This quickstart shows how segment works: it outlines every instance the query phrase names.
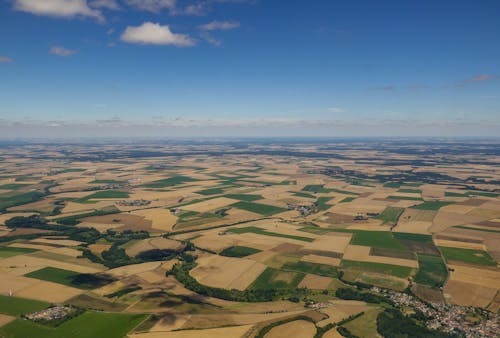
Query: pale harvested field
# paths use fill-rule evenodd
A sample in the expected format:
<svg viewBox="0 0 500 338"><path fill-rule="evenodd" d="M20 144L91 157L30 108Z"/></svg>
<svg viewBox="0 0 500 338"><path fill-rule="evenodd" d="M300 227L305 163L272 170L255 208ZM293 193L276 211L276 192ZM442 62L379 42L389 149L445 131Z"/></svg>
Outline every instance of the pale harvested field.
<svg viewBox="0 0 500 338"><path fill-rule="evenodd" d="M370 256L370 250L371 248L367 246L353 245L348 245L344 253L343 258L349 260L359 261L380 263L398 265L410 267L414 268L418 268L418 262L415 260L411 260L398 258L377 256Z"/></svg>
<svg viewBox="0 0 500 338"><path fill-rule="evenodd" d="M173 225L177 222L177 217L168 210L164 208L156 208L152 209L148 209L133 211L132 214L140 216L152 222L152 229L157 230L164 232L171 231Z"/></svg>
<svg viewBox="0 0 500 338"><path fill-rule="evenodd" d="M243 337L247 331L249 331L253 325L245 325L241 326L219 328L200 330L186 330L170 332L154 332L135 334L127 335L131 338L220 338L236 338Z"/></svg>
<svg viewBox="0 0 500 338"><path fill-rule="evenodd" d="M462 214L466 214L475 209L476 207L472 205L454 204L450 204L452 205L447 205L441 208L440 211L444 212L448 212Z"/></svg>
<svg viewBox="0 0 500 338"><path fill-rule="evenodd" d="M218 197L212 199L181 207L183 210L187 210L199 212L208 212L208 211L217 209L222 208L240 201L234 199L223 197Z"/></svg>
<svg viewBox="0 0 500 338"><path fill-rule="evenodd" d="M244 290L264 271L266 267L264 264L247 259L243 259L213 255L206 255L208 256L201 257L197 260L198 266L189 272L189 273L202 284L214 287L227 288L234 288L240 290Z"/></svg>
<svg viewBox="0 0 500 338"><path fill-rule="evenodd" d="M11 219L11 218L20 216L27 217L32 216L30 215L34 215L37 213L23 212L15 212L17 213L12 213L0 214L0 225L4 225L6 221Z"/></svg>
<svg viewBox="0 0 500 338"><path fill-rule="evenodd" d="M121 227L125 225L124 224L116 223L103 223L89 222L83 221L77 225L77 227L81 227L94 228L97 230L102 233L106 232L109 229L116 229Z"/></svg>
<svg viewBox="0 0 500 338"><path fill-rule="evenodd" d="M68 256L71 257L76 258L82 255L82 251L81 251L74 249L65 247L62 247L58 248L53 248L49 250L45 250L47 251L55 254Z"/></svg>
<svg viewBox="0 0 500 338"><path fill-rule="evenodd" d="M55 283L44 281L39 281L39 282L31 286L22 289L17 291L15 295L19 297L39 300L48 302L53 303L59 303L63 302L80 294L84 292L84 290L82 290Z"/></svg>
<svg viewBox="0 0 500 338"><path fill-rule="evenodd" d="M498 210L489 209L483 208L483 206L479 207L481 208L476 208L471 211L467 213L467 216L475 216L483 218L484 220L498 217L500 215L500 211Z"/></svg>
<svg viewBox="0 0 500 338"><path fill-rule="evenodd" d="M487 218L482 217L466 215L456 213L452 213L441 211L439 211L433 221L433 226L429 230L434 233L436 232L440 232L448 228L453 226L479 222L484 220Z"/></svg>
<svg viewBox="0 0 500 338"><path fill-rule="evenodd" d="M22 276L13 275L8 273L0 272L1 283L0 284L0 294L4 295L8 295L11 290L14 296L17 296L17 291L33 286L40 282L39 280L29 278Z"/></svg>
<svg viewBox="0 0 500 338"><path fill-rule="evenodd" d="M130 247L126 249L126 253L130 256L135 256L142 252L143 252L155 249L165 250L169 249L174 250L180 249L183 245L183 244L177 241L172 240L161 237L156 237L152 238L148 238L141 240Z"/></svg>
<svg viewBox="0 0 500 338"><path fill-rule="evenodd" d="M139 216L126 213L122 213L118 214L113 214L101 216L97 216L87 217L82 219L83 222L107 224L120 224L120 230L151 230L152 221L151 221Z"/></svg>
<svg viewBox="0 0 500 338"><path fill-rule="evenodd" d="M56 239L42 238L39 238L31 240L31 242L45 244L52 244L62 246L77 246L83 243L78 241L66 239Z"/></svg>
<svg viewBox="0 0 500 338"><path fill-rule="evenodd" d="M148 283L153 283L151 284L159 283L165 281L166 277L164 271L147 271L140 273L139 273L135 275Z"/></svg>
<svg viewBox="0 0 500 338"><path fill-rule="evenodd" d="M301 288L305 287L309 289L327 289L331 282L332 282L332 278L328 277L320 276L309 274L307 274L302 280L297 287Z"/></svg>
<svg viewBox="0 0 500 338"><path fill-rule="evenodd" d="M498 291L498 289L481 286L474 284L453 280L450 280L446 285L443 291L446 298L453 303L465 306L473 306L486 308L493 300Z"/></svg>
<svg viewBox="0 0 500 338"><path fill-rule="evenodd" d="M327 314L330 317L317 323L320 328L330 323L338 322L351 316L366 310L369 309L369 306L362 304L336 304L329 307L321 309L320 312Z"/></svg>
<svg viewBox="0 0 500 338"><path fill-rule="evenodd" d="M155 269L161 266L163 262L159 261L155 262L149 262L143 263L124 266L109 270L106 273L118 278L122 278L141 273L146 271L150 271Z"/></svg>
<svg viewBox="0 0 500 338"><path fill-rule="evenodd" d="M164 318L160 319L148 332L163 332L175 330L179 329L190 319L191 315L189 314L184 315L172 314L167 314Z"/></svg>
<svg viewBox="0 0 500 338"><path fill-rule="evenodd" d="M436 239L434 241L437 246L452 247L468 249L486 250L484 244L480 243L463 242L458 240L456 241L454 240Z"/></svg>
<svg viewBox="0 0 500 338"><path fill-rule="evenodd" d="M329 265L334 266L339 266L341 261L339 258L330 257L311 254L310 254L303 256L300 261Z"/></svg>
<svg viewBox="0 0 500 338"><path fill-rule="evenodd" d="M338 332L336 326L328 331L323 335L323 338L343 338L343 336Z"/></svg>
<svg viewBox="0 0 500 338"><path fill-rule="evenodd" d="M191 241L195 244L195 246L212 251L219 252L228 247L235 245L239 242L237 236L227 235L219 235L216 233L210 232L212 233L207 233L202 236L197 238Z"/></svg>
<svg viewBox="0 0 500 338"><path fill-rule="evenodd" d="M93 253L99 255L104 251L109 250L109 249L111 246L111 244L90 244L89 246L88 244L88 249Z"/></svg>
<svg viewBox="0 0 500 338"><path fill-rule="evenodd" d="M55 247L41 244L26 243L22 243L18 242L20 243L13 243L7 246L10 246L8 247L26 248L40 250L45 250L47 251L53 249Z"/></svg>
<svg viewBox="0 0 500 338"><path fill-rule="evenodd" d="M450 280L456 281L470 283L489 288L500 289L500 271L486 268L484 269L466 266L458 265L450 265L448 266L455 271L450 271Z"/></svg>
<svg viewBox="0 0 500 338"><path fill-rule="evenodd" d="M248 259L263 263L268 260L272 257L276 255L276 252L270 251L262 251L257 253L246 257Z"/></svg>
<svg viewBox="0 0 500 338"><path fill-rule="evenodd" d="M89 212L109 206L113 205L113 201L103 201L95 203L89 204L84 204L68 201L65 206L62 210L60 215L49 217L49 219L56 218L63 216L67 216L80 213Z"/></svg>
<svg viewBox="0 0 500 338"><path fill-rule="evenodd" d="M393 230L393 231L398 232L410 233L419 234L430 234L429 229L432 225L432 222L412 221L408 222L399 223Z"/></svg>
<svg viewBox="0 0 500 338"><path fill-rule="evenodd" d="M352 237L352 234L345 233L345 234L338 233L334 234L333 233L329 233L316 240L313 242L307 243L304 247L304 249L315 250L328 251L341 253L344 252ZM308 233L302 233L302 236L310 237Z"/></svg>
<svg viewBox="0 0 500 338"><path fill-rule="evenodd" d="M0 314L0 327L1 327L7 324L16 319L15 317L2 314Z"/></svg>
<svg viewBox="0 0 500 338"><path fill-rule="evenodd" d="M90 264L85 260L81 259L81 262L86 264L77 264L69 263L62 261L44 258L36 257L31 256L33 255L19 255L10 257L0 260L0 267L8 267L27 268L35 270L46 267L53 267L77 272L84 273L94 273L102 271L103 267L97 264Z"/></svg>
<svg viewBox="0 0 500 338"><path fill-rule="evenodd" d="M316 332L316 329L313 323L307 321L301 320L290 322L273 328L263 337L268 338L286 338L295 337L308 338L312 338Z"/></svg>

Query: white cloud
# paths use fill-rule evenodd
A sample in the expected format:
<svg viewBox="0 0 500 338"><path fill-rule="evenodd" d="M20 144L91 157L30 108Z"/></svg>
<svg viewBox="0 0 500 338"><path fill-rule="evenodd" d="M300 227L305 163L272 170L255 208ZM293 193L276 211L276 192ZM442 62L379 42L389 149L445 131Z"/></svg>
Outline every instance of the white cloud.
<svg viewBox="0 0 500 338"><path fill-rule="evenodd" d="M201 35L202 38L210 44L214 46L219 46L222 44L221 40L217 39L207 32L203 32Z"/></svg>
<svg viewBox="0 0 500 338"><path fill-rule="evenodd" d="M206 31L223 30L228 30L238 28L240 25L240 23L235 21L212 21L212 22L202 25L199 26L199 29Z"/></svg>
<svg viewBox="0 0 500 338"><path fill-rule="evenodd" d="M176 6L176 0L126 0L126 3L130 6L134 7L141 10L157 13L164 9L175 10Z"/></svg>
<svg viewBox="0 0 500 338"><path fill-rule="evenodd" d="M119 10L121 9L116 0L95 0L90 3L90 5L91 7L96 8L104 8L112 10Z"/></svg>
<svg viewBox="0 0 500 338"><path fill-rule="evenodd" d="M334 113L340 113L345 112L345 110L339 107L332 107L328 108L328 111Z"/></svg>
<svg viewBox="0 0 500 338"><path fill-rule="evenodd" d="M127 27L121 37L122 41L130 43L144 44L165 45L171 45L181 47L191 46L195 45L195 41L187 35L174 33L170 29L168 25L161 26L159 23L145 22L141 25L136 27L130 26Z"/></svg>
<svg viewBox="0 0 500 338"><path fill-rule="evenodd" d="M50 50L50 54L51 54L64 57L70 56L76 53L76 51L67 49L61 46L53 46Z"/></svg>
<svg viewBox="0 0 500 338"><path fill-rule="evenodd" d="M15 0L14 7L17 10L27 12L38 15L69 18L78 17L91 17L96 19L101 22L105 20L100 11L89 7L86 0Z"/></svg>
<svg viewBox="0 0 500 338"><path fill-rule="evenodd" d="M12 62L12 59L6 56L0 56L0 63L7 63Z"/></svg>

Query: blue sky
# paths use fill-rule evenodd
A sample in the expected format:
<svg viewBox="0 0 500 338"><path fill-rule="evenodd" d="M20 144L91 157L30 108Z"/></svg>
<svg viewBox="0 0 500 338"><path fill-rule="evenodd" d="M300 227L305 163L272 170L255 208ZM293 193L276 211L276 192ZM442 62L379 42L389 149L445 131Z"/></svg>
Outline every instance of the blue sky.
<svg viewBox="0 0 500 338"><path fill-rule="evenodd" d="M412 1L408 0L382 1L212 0L8 0L0 3L0 132L4 137L59 136L369 136L385 135L404 136L452 135L493 136L500 134L500 1Z"/></svg>

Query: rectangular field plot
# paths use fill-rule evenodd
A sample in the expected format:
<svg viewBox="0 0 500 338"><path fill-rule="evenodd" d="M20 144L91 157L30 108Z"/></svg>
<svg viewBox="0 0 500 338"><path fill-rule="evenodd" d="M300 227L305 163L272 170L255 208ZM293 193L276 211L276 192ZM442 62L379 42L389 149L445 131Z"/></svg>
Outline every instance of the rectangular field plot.
<svg viewBox="0 0 500 338"><path fill-rule="evenodd" d="M0 295L0 313L10 315L16 316L30 313L38 311L43 309L49 306L49 303L33 300L22 298L14 297L10 296Z"/></svg>
<svg viewBox="0 0 500 338"><path fill-rule="evenodd" d="M391 275L402 278L406 278L413 274L414 269L409 267L396 265L379 263L367 262L354 261L348 260L342 260L342 267L348 268L352 268L371 271L386 274Z"/></svg>
<svg viewBox="0 0 500 338"><path fill-rule="evenodd" d="M91 274L82 274L77 272L61 269L51 267L47 267L39 270L34 271L25 275L27 277L38 279L65 285L74 287L86 290L91 289L102 286L111 282L112 280L107 278L101 277L96 276Z"/></svg>
<svg viewBox="0 0 500 338"><path fill-rule="evenodd" d="M251 202L258 200L260 200L264 198L263 196L254 194L226 194L228 195L224 195L224 197L237 200Z"/></svg>
<svg viewBox="0 0 500 338"><path fill-rule="evenodd" d="M496 266L496 263L490 255L486 251L469 249L458 248L446 247L440 247L441 252L447 261L458 261L473 264L483 265L490 266Z"/></svg>
<svg viewBox="0 0 500 338"><path fill-rule="evenodd" d="M404 211L404 208L392 207L387 207L382 213L377 216L376 217L376 218L381 220L385 223L389 222L392 223L396 223L401 215Z"/></svg>
<svg viewBox="0 0 500 338"><path fill-rule="evenodd" d="M175 176L145 184L142 186L149 188L163 188L178 185L189 182L197 181L197 180L186 176L178 175L180 176Z"/></svg>
<svg viewBox="0 0 500 338"><path fill-rule="evenodd" d="M403 251L407 251L408 250L404 245L394 238L392 233L387 231L374 231L356 230L346 229L341 232L350 232L354 234L350 244L356 245L369 246L373 248L388 249ZM337 231L341 231L339 228Z"/></svg>
<svg viewBox="0 0 500 338"><path fill-rule="evenodd" d="M308 242L313 242L314 238L291 235L284 234L280 233L272 232L253 226L248 226L250 227L235 228L229 229L228 232L237 233L235 234L253 233L267 236L278 237L286 238L291 239Z"/></svg>
<svg viewBox="0 0 500 338"><path fill-rule="evenodd" d="M36 249L27 248L11 247L7 247L4 246L0 247L0 258L5 258L14 256L19 255L30 253L37 251Z"/></svg>
<svg viewBox="0 0 500 338"><path fill-rule="evenodd" d="M428 235L418 234L404 233L394 232L393 234L394 238L400 242L411 251L415 252L418 254L424 254L429 255L440 256L440 252L435 246L432 240L432 236Z"/></svg>
<svg viewBox="0 0 500 338"><path fill-rule="evenodd" d="M336 268L332 266L328 265L300 261L298 262L291 262L285 263L282 267L283 270L287 270L300 272L308 274L311 274L328 277L337 277L338 273Z"/></svg>
<svg viewBox="0 0 500 338"><path fill-rule="evenodd" d="M107 313L101 312L87 312L79 316L66 322L55 328L45 326L26 320L18 319L0 328L0 336L7 338L29 337L44 338L60 338L64 337L81 338L94 338L98 337L115 338L121 338L145 319L147 315L137 314Z"/></svg>
<svg viewBox="0 0 500 338"><path fill-rule="evenodd" d="M443 260L440 256L434 256L430 255L418 254L419 269L415 277L415 281L420 284L428 285L434 287L442 287L446 279L448 274L448 270Z"/></svg>
<svg viewBox="0 0 500 338"><path fill-rule="evenodd" d="M296 288L303 278L304 278L305 274L300 272L282 271L272 268L267 267L262 273L252 284L250 288L254 290L284 289Z"/></svg>
<svg viewBox="0 0 500 338"><path fill-rule="evenodd" d="M289 210L287 209L278 207L270 205L264 204L241 201L231 205L233 206L233 207L244 210L248 211L267 216L269 216Z"/></svg>
<svg viewBox="0 0 500 338"><path fill-rule="evenodd" d="M442 207L451 204L453 204L453 202L437 201L428 201L423 203L412 207L413 209L424 210L438 210Z"/></svg>

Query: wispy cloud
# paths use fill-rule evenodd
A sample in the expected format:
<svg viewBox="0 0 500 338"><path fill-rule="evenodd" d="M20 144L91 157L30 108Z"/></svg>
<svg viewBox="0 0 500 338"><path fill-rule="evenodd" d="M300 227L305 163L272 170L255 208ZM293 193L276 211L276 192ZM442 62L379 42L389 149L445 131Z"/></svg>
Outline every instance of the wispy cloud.
<svg viewBox="0 0 500 338"><path fill-rule="evenodd" d="M4 56L0 56L0 63L8 63L12 62L12 59L10 57Z"/></svg>
<svg viewBox="0 0 500 338"><path fill-rule="evenodd" d="M96 8L103 8L111 10L120 10L121 8L119 4L118 4L116 0L93 0L90 4L91 7Z"/></svg>
<svg viewBox="0 0 500 338"><path fill-rule="evenodd" d="M128 26L123 33L121 37L122 41L130 43L158 45L170 45L180 47L186 47L195 45L195 40L184 34L173 33L167 24L162 26L159 23L145 22L142 25L134 27L135 26Z"/></svg>
<svg viewBox="0 0 500 338"><path fill-rule="evenodd" d="M334 113L341 113L346 111L342 108L338 107L331 107L327 109L329 112Z"/></svg>
<svg viewBox="0 0 500 338"><path fill-rule="evenodd" d="M461 87L465 86L469 84L484 82L489 81L496 80L500 78L500 76L488 74L480 74L458 82L454 84L457 87Z"/></svg>
<svg viewBox="0 0 500 338"><path fill-rule="evenodd" d="M54 46L49 50L50 54L51 54L63 57L67 57L72 55L76 53L76 51L75 50L71 50L61 46Z"/></svg>
<svg viewBox="0 0 500 338"><path fill-rule="evenodd" d="M101 22L105 21L104 17L99 10L90 8L86 0L14 0L14 8L15 10L27 12L38 15L56 17L68 18L79 17L88 17L93 18Z"/></svg>
<svg viewBox="0 0 500 338"><path fill-rule="evenodd" d="M240 27L240 23L236 21L212 21L212 22L198 26L198 28L204 31L227 30L229 30L234 29Z"/></svg>
<svg viewBox="0 0 500 338"><path fill-rule="evenodd" d="M165 9L173 12L176 8L177 3L176 0L126 0L127 5L134 7L140 10L147 11L155 13L158 13Z"/></svg>

